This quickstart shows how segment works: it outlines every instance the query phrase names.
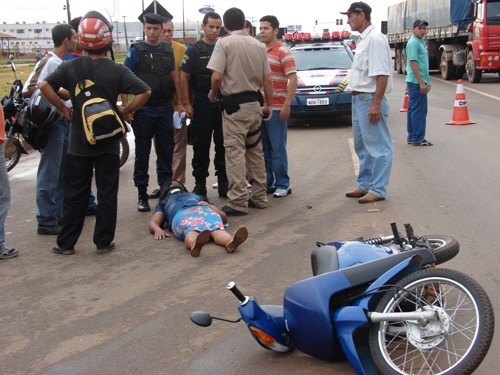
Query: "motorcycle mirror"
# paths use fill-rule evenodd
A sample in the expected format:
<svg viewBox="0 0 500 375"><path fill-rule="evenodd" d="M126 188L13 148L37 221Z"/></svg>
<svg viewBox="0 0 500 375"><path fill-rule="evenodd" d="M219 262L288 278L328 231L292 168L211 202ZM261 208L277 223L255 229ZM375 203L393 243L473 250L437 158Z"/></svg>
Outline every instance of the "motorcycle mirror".
<svg viewBox="0 0 500 375"><path fill-rule="evenodd" d="M211 325L212 323L212 318L209 313L202 311L196 311L191 313L190 318L193 323L199 326L203 327L207 327Z"/></svg>

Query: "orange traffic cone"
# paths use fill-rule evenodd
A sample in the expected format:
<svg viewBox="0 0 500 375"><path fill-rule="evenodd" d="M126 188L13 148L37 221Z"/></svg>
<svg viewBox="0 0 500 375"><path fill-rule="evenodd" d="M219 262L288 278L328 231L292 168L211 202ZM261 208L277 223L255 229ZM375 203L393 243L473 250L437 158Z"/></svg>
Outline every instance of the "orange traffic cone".
<svg viewBox="0 0 500 375"><path fill-rule="evenodd" d="M408 90L408 86L406 86L405 93L403 108L400 109L400 112L408 112L408 105L410 97L409 98Z"/></svg>
<svg viewBox="0 0 500 375"><path fill-rule="evenodd" d="M462 125L475 124L475 121L470 121L468 112L466 99L464 91L463 80L459 78L458 82L455 101L454 105L454 109L452 117L452 121L445 123L451 125Z"/></svg>

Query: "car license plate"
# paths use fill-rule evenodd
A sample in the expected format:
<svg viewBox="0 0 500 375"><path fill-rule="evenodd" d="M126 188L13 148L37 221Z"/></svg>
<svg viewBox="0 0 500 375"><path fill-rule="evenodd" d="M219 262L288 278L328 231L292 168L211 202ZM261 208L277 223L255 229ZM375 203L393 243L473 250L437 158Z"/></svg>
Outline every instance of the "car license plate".
<svg viewBox="0 0 500 375"><path fill-rule="evenodd" d="M306 102L307 106L316 106L325 105L329 105L329 98L307 98Z"/></svg>

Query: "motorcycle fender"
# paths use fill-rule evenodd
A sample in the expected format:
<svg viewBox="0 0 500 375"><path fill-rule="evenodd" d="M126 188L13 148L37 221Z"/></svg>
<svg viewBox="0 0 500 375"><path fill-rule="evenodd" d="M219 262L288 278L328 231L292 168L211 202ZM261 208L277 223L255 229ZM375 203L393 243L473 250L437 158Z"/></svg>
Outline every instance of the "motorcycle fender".
<svg viewBox="0 0 500 375"><path fill-rule="evenodd" d="M368 297L359 300L354 304L368 311L372 308L375 308L371 302L375 298L377 304L383 294L377 293L369 293L371 292L375 292L386 285L394 284L404 277L421 269L423 257L418 254L402 261L395 266L388 270L374 281L365 291Z"/></svg>
<svg viewBox="0 0 500 375"><path fill-rule="evenodd" d="M337 310L334 314L333 319L334 325L338 335L338 340L347 359L358 375L376 374L376 370L368 348L355 344L354 339L354 334L357 329L367 325L369 322L365 310L357 306L346 306Z"/></svg>
<svg viewBox="0 0 500 375"><path fill-rule="evenodd" d="M15 136L11 136L10 138L10 142L11 140L12 144L16 144L20 146L21 152L23 154L28 154L28 152L23 143L19 138Z"/></svg>

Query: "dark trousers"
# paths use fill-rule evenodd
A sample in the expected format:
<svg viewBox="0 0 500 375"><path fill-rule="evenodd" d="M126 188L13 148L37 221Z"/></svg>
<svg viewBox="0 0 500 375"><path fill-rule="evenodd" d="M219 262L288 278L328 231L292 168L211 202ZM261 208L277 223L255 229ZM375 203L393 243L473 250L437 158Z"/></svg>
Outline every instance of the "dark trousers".
<svg viewBox="0 0 500 375"><path fill-rule="evenodd" d="M217 177L226 179L224 142L222 128L222 116L218 104L211 103L207 97L199 97L195 97L193 105L194 114L193 125L193 155L192 164L194 177L200 177L205 178L209 176L210 154L212 135L215 145L215 151L214 164Z"/></svg>
<svg viewBox="0 0 500 375"><path fill-rule="evenodd" d="M97 191L97 198L98 202L93 241L97 247L105 247L113 241L115 233L117 218L117 200L119 181L119 154L106 154L84 157L67 154L64 187L64 213L62 229L57 239L58 246L64 249L73 249L81 233L84 223L94 169Z"/></svg>
<svg viewBox="0 0 500 375"><path fill-rule="evenodd" d="M157 171L158 182L160 186L165 182L172 179L172 163L174 144L173 113L173 108L170 102L167 106L153 107L144 107L135 112L132 125L135 137L135 152L136 152L133 177L135 186L148 186L149 180L148 168L153 136L155 137L155 148L157 156Z"/></svg>

